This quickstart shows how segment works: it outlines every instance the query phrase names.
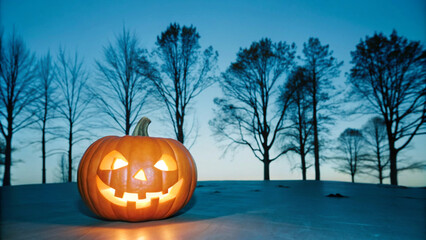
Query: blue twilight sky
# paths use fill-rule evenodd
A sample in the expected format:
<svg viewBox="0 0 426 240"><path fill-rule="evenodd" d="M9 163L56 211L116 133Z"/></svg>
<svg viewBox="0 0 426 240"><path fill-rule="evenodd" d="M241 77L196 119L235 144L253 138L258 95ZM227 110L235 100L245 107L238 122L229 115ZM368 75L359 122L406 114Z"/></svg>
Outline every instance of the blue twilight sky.
<svg viewBox="0 0 426 240"><path fill-rule="evenodd" d="M13 29L22 36L30 49L40 56L49 50L55 55L60 45L71 51L77 51L83 58L92 78L97 78L93 60L101 58L102 48L119 33L124 25L138 36L143 47L152 50L157 36L172 22L196 26L201 36L200 44L204 48L211 45L219 52L218 72L224 70L233 61L239 48L247 46L263 37L268 37L275 41L296 42L299 54L305 41L310 37L318 37L323 44L329 44L336 58L344 61L341 75L333 81L337 86L344 88L345 74L350 68L350 53L361 38L379 31L389 35L393 29L410 40L420 40L424 45L426 38L426 0L378 1L371 0L335 1L322 0L302 1L223 0L211 1L194 0L190 1L154 1L50 0L1 0L0 5L0 23L3 27L7 37ZM208 126L208 122L213 116L213 98L222 94L216 84L198 97L194 105L191 119L195 119L199 128L197 141L189 148L197 163L199 180L234 179L246 179L259 180L263 178L263 167L261 162L254 158L248 149L242 149L233 154L223 156ZM24 130L15 135L14 142L18 149L12 157L25 161L12 167L12 184L41 183L41 152L38 145L27 145L30 140L38 137L38 133L31 130ZM287 156L271 163L271 179L301 179L300 170L293 167L298 161L297 157ZM368 117L338 119L330 134L331 139L335 139L346 127L360 128ZM425 160L426 152L425 146L426 136L416 138L403 156L408 159ZM419 186L426 185L426 174L417 172L399 174L399 180L402 185ZM335 172L329 163L324 163L321 168L323 180L338 180L349 181L351 177ZM93 140L106 135L123 135L115 130L95 130L92 139L75 147L76 154L80 156ZM171 131L167 132L155 119L158 113L154 115L149 134L153 136L173 137ZM55 182L59 155L53 155L47 162L48 182ZM64 148L65 140L56 140L49 149ZM366 177L355 180L366 182L375 182L373 178ZM308 179L314 178L313 169L308 169Z"/></svg>

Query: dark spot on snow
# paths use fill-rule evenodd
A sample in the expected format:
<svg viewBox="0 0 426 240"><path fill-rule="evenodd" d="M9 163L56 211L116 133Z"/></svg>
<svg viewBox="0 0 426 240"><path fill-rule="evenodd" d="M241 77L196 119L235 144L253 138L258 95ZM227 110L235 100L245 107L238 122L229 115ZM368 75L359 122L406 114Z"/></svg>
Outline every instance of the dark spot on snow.
<svg viewBox="0 0 426 240"><path fill-rule="evenodd" d="M426 198L420 198L407 196L403 196L399 198L413 199L417 199L421 200L426 199Z"/></svg>
<svg viewBox="0 0 426 240"><path fill-rule="evenodd" d="M205 187L205 185L197 185L197 188Z"/></svg>
<svg viewBox="0 0 426 240"><path fill-rule="evenodd" d="M256 192L260 192L260 190L258 189L253 189L255 190L251 190L249 191Z"/></svg>
<svg viewBox="0 0 426 240"><path fill-rule="evenodd" d="M279 185L276 186L279 188L291 188L289 186Z"/></svg>
<svg viewBox="0 0 426 240"><path fill-rule="evenodd" d="M325 197L341 198L346 198L348 197L340 194L341 193L338 193L334 194L330 194Z"/></svg>
<svg viewBox="0 0 426 240"><path fill-rule="evenodd" d="M221 193L221 192L217 190L213 192L214 194Z"/></svg>

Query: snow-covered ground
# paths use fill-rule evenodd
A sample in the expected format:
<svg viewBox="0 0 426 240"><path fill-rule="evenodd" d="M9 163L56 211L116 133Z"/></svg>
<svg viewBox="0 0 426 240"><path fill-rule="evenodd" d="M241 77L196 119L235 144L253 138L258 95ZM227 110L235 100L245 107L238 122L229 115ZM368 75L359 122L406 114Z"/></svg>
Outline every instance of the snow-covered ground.
<svg viewBox="0 0 426 240"><path fill-rule="evenodd" d="M291 181L200 181L195 191L194 197L185 209L172 218L156 221L133 223L100 220L93 216L81 200L75 183L38 185L26 185L0 188L1 210L0 239L149 239L426 239L426 188L408 188L339 182ZM347 197L326 197L330 194L340 194Z"/></svg>

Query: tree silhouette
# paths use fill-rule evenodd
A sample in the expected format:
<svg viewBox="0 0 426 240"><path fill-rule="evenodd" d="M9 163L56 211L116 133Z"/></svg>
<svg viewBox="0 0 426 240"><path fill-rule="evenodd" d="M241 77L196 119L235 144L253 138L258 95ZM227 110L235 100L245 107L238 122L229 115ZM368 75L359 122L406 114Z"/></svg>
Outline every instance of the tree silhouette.
<svg viewBox="0 0 426 240"><path fill-rule="evenodd" d="M34 113L30 110L29 106L37 97L37 92L35 88L34 80L35 76L34 71L34 57L26 47L22 39L13 32L9 41L4 42L2 34L0 32L0 122L0 130L5 140L5 154L4 169L3 186L11 185L12 145L13 134L17 132L33 123L33 117Z"/></svg>
<svg viewBox="0 0 426 240"><path fill-rule="evenodd" d="M293 95L291 100L291 104L289 107L290 116L289 120L293 123L291 129L287 132L283 134L290 139L290 148L300 156L300 166L302 173L302 179L306 181L306 171L312 165L307 164L306 157L313 147L312 142L312 118L311 109L312 103L310 98L306 93L310 87L309 84L308 74L306 69L302 67L297 67L291 73L288 79L289 84L292 84L296 90ZM283 99L288 89L283 89Z"/></svg>
<svg viewBox="0 0 426 240"><path fill-rule="evenodd" d="M62 154L58 163L57 168L56 174L56 178L58 182L63 183L68 182L69 178L69 163L68 165L66 154ZM73 168L71 170L73 173L75 169Z"/></svg>
<svg viewBox="0 0 426 240"><path fill-rule="evenodd" d="M385 153L389 151L388 150L387 145L388 145L387 141L386 126L384 120L380 117L374 117L369 119L367 123L364 126L362 131L366 142L366 146L371 150L368 151L374 153L369 155L366 161L368 161L364 164L366 168L373 170L374 174L372 175L379 179L379 183L382 184L385 178L389 177L389 174L384 173L385 170L389 169L389 156Z"/></svg>
<svg viewBox="0 0 426 240"><path fill-rule="evenodd" d="M425 134L426 108L426 53L419 41L410 41L403 37L399 36L394 30L389 38L380 33L371 37L367 37L356 46L356 50L351 52L353 66L351 72L349 80L353 88L353 93L365 101L368 107L381 115L385 122L388 140L390 163L390 181L392 185L398 185L397 174L398 170L397 163L397 157L399 152L408 146L408 145L416 135Z"/></svg>
<svg viewBox="0 0 426 240"><path fill-rule="evenodd" d="M270 39L262 39L258 42L253 42L250 47L246 49L242 49L238 52L236 61L231 64L223 74L220 83L224 96L223 98L216 98L214 101L218 109L215 112L216 116L209 122L215 135L220 139L230 143L226 149L236 144L238 146L246 146L250 148L256 158L263 162L264 166L264 180L270 180L269 169L270 163L288 151L286 148L275 156L271 156L271 150L277 138L278 134L285 129L284 123L286 111L290 103L291 96L294 90L287 85L288 90L279 100L279 95L278 86L284 82L283 74L292 66L295 54L294 45L290 46L284 42L273 43ZM281 103L275 104L278 99Z"/></svg>
<svg viewBox="0 0 426 240"><path fill-rule="evenodd" d="M104 61L96 61L99 73L101 79L95 93L99 102L98 106L102 106L102 111L110 117L126 135L129 135L130 129L133 125L140 117L148 96L148 91L147 80L142 73L145 70L140 68L140 63L146 60L142 54L137 37L124 28L123 31L116 39L115 45L111 44L104 48Z"/></svg>
<svg viewBox="0 0 426 240"><path fill-rule="evenodd" d="M67 139L68 145L68 181L72 182L72 168L73 154L72 156L73 145L85 139L84 133L87 133L87 129L84 128L84 120L88 119L88 104L91 102L92 98L89 94L89 87L87 83L88 77L87 73L83 68L83 62L78 57L77 53L75 53L74 57L67 57L64 50L60 49L57 62L55 79L57 83L60 94L57 107L58 113L65 121L67 130L60 136Z"/></svg>
<svg viewBox="0 0 426 240"><path fill-rule="evenodd" d="M161 62L161 70L156 71L159 74L151 75L150 79L155 87L158 99L165 104L169 116L172 123L177 140L184 143L187 137L184 125L190 102L213 83L214 75L214 69L218 55L211 46L206 49L202 52L200 51L199 40L200 36L195 27L191 26L181 26L175 23L169 26L161 35L157 37L157 49L154 53Z"/></svg>
<svg viewBox="0 0 426 240"><path fill-rule="evenodd" d="M347 128L340 135L338 139L338 144L337 151L341 154L331 158L334 159L337 165L336 168L339 172L350 174L352 183L354 183L355 175L361 172L360 170L362 162L366 159L365 146L365 141L361 131L357 129Z"/></svg>
<svg viewBox="0 0 426 240"><path fill-rule="evenodd" d="M312 117L314 145L315 171L315 180L320 180L320 144L319 135L320 131L319 126L323 118L324 122L327 118L323 113L322 117L320 114L330 107L326 105L330 99L330 92L334 89L330 80L333 78L338 76L340 72L339 69L342 66L343 62L338 62L333 56L333 51L329 50L329 45L321 45L319 39L315 38L309 38L308 42L304 43L303 52L303 56L304 66L309 74L310 88L308 92L311 98L312 104Z"/></svg>
<svg viewBox="0 0 426 240"><path fill-rule="evenodd" d="M54 82L55 69L49 52L48 54L41 58L38 63L36 72L37 80L37 88L39 92L39 98L34 102L35 108L35 116L38 129L41 131L41 141L40 139L42 154L42 184L46 183L46 158L47 156L46 145L49 140L47 137L49 130L47 123L53 116L53 112L55 109L55 104L53 100L53 95L55 91Z"/></svg>

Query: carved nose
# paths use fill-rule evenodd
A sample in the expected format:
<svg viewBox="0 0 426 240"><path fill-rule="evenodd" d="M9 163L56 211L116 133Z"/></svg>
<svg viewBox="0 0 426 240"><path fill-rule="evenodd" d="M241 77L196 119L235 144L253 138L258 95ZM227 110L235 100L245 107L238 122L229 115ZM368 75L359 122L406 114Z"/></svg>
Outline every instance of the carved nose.
<svg viewBox="0 0 426 240"><path fill-rule="evenodd" d="M147 181L146 176L144 172L143 169L140 169L134 176L134 178L142 181L146 181L146 179Z"/></svg>

